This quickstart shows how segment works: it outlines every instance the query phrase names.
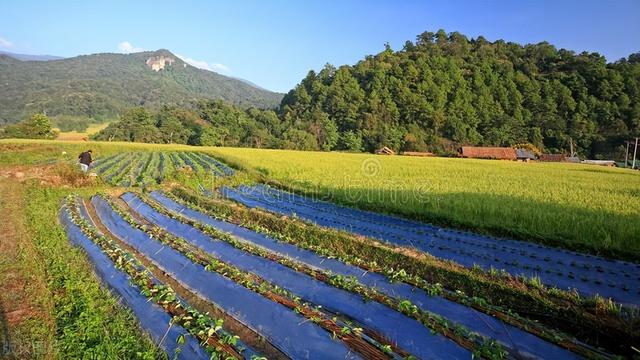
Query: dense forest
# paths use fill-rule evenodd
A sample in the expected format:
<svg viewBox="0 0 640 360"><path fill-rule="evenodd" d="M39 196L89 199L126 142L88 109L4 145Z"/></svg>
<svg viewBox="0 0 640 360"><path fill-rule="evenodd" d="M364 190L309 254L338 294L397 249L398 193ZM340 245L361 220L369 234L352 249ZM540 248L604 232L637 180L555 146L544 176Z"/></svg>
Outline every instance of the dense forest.
<svg viewBox="0 0 640 360"><path fill-rule="evenodd" d="M558 50L548 43L522 46L500 40L492 43L481 37L470 40L458 32L447 34L441 30L436 33L426 32L420 35L415 43L407 42L401 51L394 52L388 47L376 56L369 56L355 65L336 68L328 65L318 73L311 71L297 87L286 95L281 104L282 119L318 135L319 146L323 146L322 129L337 127L340 134L358 137L367 151L385 145L400 150L429 150L446 153L461 144L509 146L518 143L529 142L550 152L567 152L572 141L580 154L591 158L599 155L614 156L622 142L631 136L640 134L640 53L608 65L599 54Z"/></svg>
<svg viewBox="0 0 640 360"><path fill-rule="evenodd" d="M99 121L114 118L128 108L141 106L154 111L167 104L189 106L194 99L220 99L244 107L254 106L268 108L276 108L282 99L282 95L259 88L245 81L196 68L187 64L167 50L128 54L93 54L49 61L22 61L5 54L0 55L0 125L14 123L35 113L45 112L49 117L79 116ZM157 72L152 70L146 63L148 59L161 56L173 59L172 64Z"/></svg>

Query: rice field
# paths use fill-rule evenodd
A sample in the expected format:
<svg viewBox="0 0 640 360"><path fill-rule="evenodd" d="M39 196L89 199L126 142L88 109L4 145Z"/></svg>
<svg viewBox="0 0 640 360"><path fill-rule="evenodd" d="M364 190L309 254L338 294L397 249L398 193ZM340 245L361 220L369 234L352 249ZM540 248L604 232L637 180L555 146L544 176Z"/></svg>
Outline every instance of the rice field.
<svg viewBox="0 0 640 360"><path fill-rule="evenodd" d="M640 173L622 169L573 164L534 163L446 158L419 158L360 154L308 152L227 148L215 148L213 153L229 161L260 172L290 189L329 198L339 203L371 210L396 214L429 222L544 243L597 254L630 259L640 259Z"/></svg>

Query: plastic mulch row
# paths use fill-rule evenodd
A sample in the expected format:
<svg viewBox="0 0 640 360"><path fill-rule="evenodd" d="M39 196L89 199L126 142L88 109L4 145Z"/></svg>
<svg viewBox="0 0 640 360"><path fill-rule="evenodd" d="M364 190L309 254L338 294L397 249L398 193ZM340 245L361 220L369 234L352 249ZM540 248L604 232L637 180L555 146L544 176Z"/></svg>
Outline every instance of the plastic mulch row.
<svg viewBox="0 0 640 360"><path fill-rule="evenodd" d="M171 325L171 316L155 303L148 301L147 297L140 293L140 289L131 285L129 277L122 271L116 268L112 261L102 252L101 248L88 238L77 225L73 223L66 207L62 207L59 214L59 219L65 230L70 241L75 245L82 248L93 264L96 274L103 284L106 284L109 289L119 297L119 301L133 312L142 327L151 337L167 354L170 359L176 354L176 350L180 349L178 359L209 359L210 355L200 346L198 340L189 334L187 330L177 325ZM182 346L176 341L180 336L184 336L185 342Z"/></svg>
<svg viewBox="0 0 640 360"><path fill-rule="evenodd" d="M110 232L145 256L159 268L187 288L209 301L246 326L263 336L273 345L289 357L297 359L313 358L321 354L324 359L342 359L359 358L353 353L341 341L332 339L330 334L317 325L285 307L266 298L216 273L208 271L202 266L193 262L182 254L154 239L144 232L132 227L113 210L105 199L95 196L92 201L100 220Z"/></svg>
<svg viewBox="0 0 640 360"><path fill-rule="evenodd" d="M258 207L277 213L296 216L323 226L349 231L361 235L372 237L398 245L411 246L441 258L455 261L467 267L478 265L487 269L502 269L514 275L538 276L544 284L564 289L576 289L585 296L599 294L625 304L639 304L640 280L637 273L632 270L638 268L636 264L608 260L600 258L513 240L501 240L463 232L455 232L443 229L443 234L434 233L433 226L427 225L421 234L416 233L416 226L400 229L379 223L380 214L372 215L371 219L367 219L366 212L334 205L336 209L333 214L327 210L327 202L315 206L316 201L311 200L304 204L259 188L249 187L242 187L236 190L225 187L222 191L225 196L251 207Z"/></svg>
<svg viewBox="0 0 640 360"><path fill-rule="evenodd" d="M303 299L334 313L349 317L362 325L379 333L403 349L421 358L442 358L444 353L449 357L467 358L469 353L450 340L434 334L420 322L377 302L367 302L359 295L332 286L271 260L245 252L226 242L213 239L197 229L166 216L156 211L132 193L122 194L122 198L136 212L151 222L174 235L182 238L222 261L233 265L247 272L253 273L274 284L290 291Z"/></svg>
<svg viewBox="0 0 640 360"><path fill-rule="evenodd" d="M449 320L462 325L475 332L498 341L525 358L533 353L542 358L566 359L573 358L578 358L575 354L543 340L532 334L504 323L500 320L471 308L448 300L438 296L432 296L422 290L402 282L392 282L386 277L380 274L368 272L354 266L346 264L338 260L324 257L291 244L280 242L273 238L240 226L216 219L190 208L171 199L158 192L153 192L149 195L167 210L230 234L241 240L249 242L279 254L311 266L345 276L354 276L358 281L387 295L408 300L419 307L439 315Z"/></svg>

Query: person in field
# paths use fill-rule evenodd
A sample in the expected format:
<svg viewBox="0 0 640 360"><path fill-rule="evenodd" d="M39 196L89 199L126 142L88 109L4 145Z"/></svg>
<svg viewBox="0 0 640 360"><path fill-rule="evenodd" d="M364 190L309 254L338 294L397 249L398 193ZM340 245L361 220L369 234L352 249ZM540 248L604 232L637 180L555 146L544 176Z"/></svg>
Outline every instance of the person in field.
<svg viewBox="0 0 640 360"><path fill-rule="evenodd" d="M86 151L81 153L78 158L79 158L80 166L82 171L86 173L88 171L89 167L92 162L92 149L91 151L90 149Z"/></svg>

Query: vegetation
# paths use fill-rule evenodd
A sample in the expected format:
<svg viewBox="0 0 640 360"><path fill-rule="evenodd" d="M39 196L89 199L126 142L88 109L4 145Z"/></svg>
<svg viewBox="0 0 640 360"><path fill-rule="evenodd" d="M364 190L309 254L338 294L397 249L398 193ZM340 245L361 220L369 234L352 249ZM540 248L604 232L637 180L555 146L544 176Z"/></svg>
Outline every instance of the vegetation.
<svg viewBox="0 0 640 360"><path fill-rule="evenodd" d="M447 34L441 30L436 33L426 32L418 36L415 43L407 42L402 50L394 52L388 45L380 54L368 57L352 66L345 65L338 68L328 64L319 72L311 71L281 102L278 114L256 110L246 111L222 102L199 102L196 115L214 128L203 127L199 137L177 137L174 142L194 144L311 150L373 151L385 145L397 151L430 151L444 155L455 153L460 145L510 146L527 142L544 151L567 153L572 145L579 155L591 158L624 157L623 141L640 133L640 54L633 54L610 65L597 53L576 54L545 43L524 46L499 40L492 43L483 38L469 39L457 32ZM172 132L159 130L165 136L153 142L167 142L166 135ZM125 135L116 134L114 139L130 141ZM124 128L135 127L127 122Z"/></svg>
<svg viewBox="0 0 640 360"><path fill-rule="evenodd" d="M0 101L0 124L13 123L34 113L46 111L49 116L68 115L89 117L100 121L117 116L124 109L140 105L154 110L165 104L187 105L194 99L221 99L241 106L276 107L283 95L258 88L243 81L193 67L185 63L167 50L126 54L97 54L50 61L22 61L0 54L0 81L3 85ZM158 72L152 70L145 64L146 60L155 56L166 56L174 59L173 64Z"/></svg>
<svg viewBox="0 0 640 360"><path fill-rule="evenodd" d="M175 200L217 218L266 234L279 240L361 268L366 272L378 272L391 280L408 283L429 293L469 306L498 318L510 324L527 330L546 340L590 358L599 357L589 346L585 346L567 333L589 343L599 345L617 352L630 352L626 344L633 344L639 336L637 316L622 313L603 298L583 299L575 294L551 289L495 272L485 272L479 269L466 269L449 262L362 241L361 237L327 228L321 228L294 218L284 217L258 210L235 206L218 199L204 198L193 191L178 187L172 187L170 196Z"/></svg>
<svg viewBox="0 0 640 360"><path fill-rule="evenodd" d="M213 153L233 164L262 172L264 176L291 190L323 197L351 206L397 214L434 223L524 239L603 255L640 260L640 244L636 241L640 236L640 178L627 170L573 164L523 163L488 160L372 156L361 154L354 154L223 148L216 148Z"/></svg>
<svg viewBox="0 0 640 360"><path fill-rule="evenodd" d="M31 240L43 260L45 279L53 304L52 316L55 322L54 327L45 329L54 337L53 353L40 352L37 356L44 358L87 358L98 357L121 358L145 358L150 359L163 356L148 337L142 336L134 318L128 310L123 309L107 290L101 287L99 282L92 272L90 263L81 251L71 245L67 239L66 234L56 220L60 205L65 196L73 192L87 193L96 191L95 188L79 189L63 189L30 185L25 195L26 203L26 220ZM34 344L42 344L37 339ZM33 326L44 326L41 323Z"/></svg>
<svg viewBox="0 0 640 360"><path fill-rule="evenodd" d="M447 34L442 29L436 33L426 32L419 35L415 43L408 41L400 51L393 51L388 45L382 53L367 57L353 66L326 66L319 74L311 70L298 86L287 94L281 104L282 119L316 135L317 148L351 149L343 139L333 146L326 136L335 126L342 135L361 137L365 150L372 151L384 145L397 150L428 151L451 153L460 144L509 146L518 143L530 143L549 152L567 152L572 141L580 155L590 157L618 155L620 145L628 136L640 134L640 53L610 64L598 53L575 53L563 49L559 50L546 42L524 46L499 40L491 43L482 37L470 39L457 32Z"/></svg>
<svg viewBox="0 0 640 360"><path fill-rule="evenodd" d="M20 138L43 139L52 139L57 135L52 128L51 122L45 114L38 113L33 115L28 119L17 124L9 125L4 129L0 129L0 138Z"/></svg>

